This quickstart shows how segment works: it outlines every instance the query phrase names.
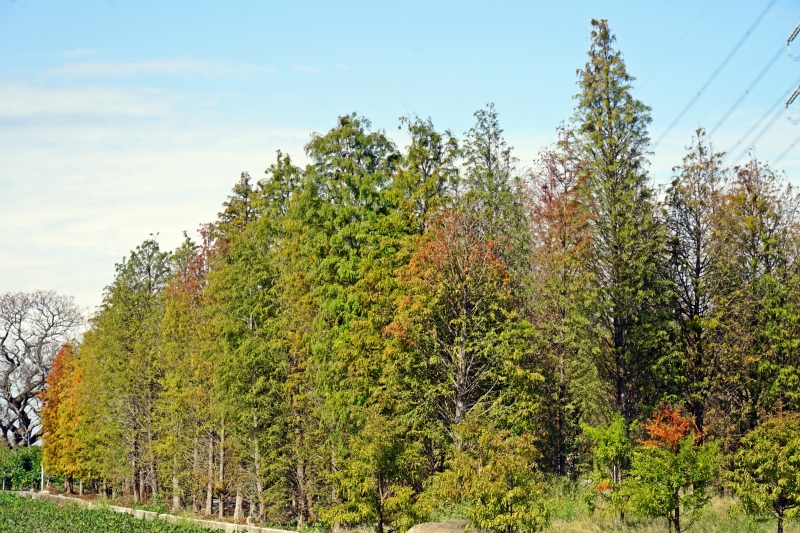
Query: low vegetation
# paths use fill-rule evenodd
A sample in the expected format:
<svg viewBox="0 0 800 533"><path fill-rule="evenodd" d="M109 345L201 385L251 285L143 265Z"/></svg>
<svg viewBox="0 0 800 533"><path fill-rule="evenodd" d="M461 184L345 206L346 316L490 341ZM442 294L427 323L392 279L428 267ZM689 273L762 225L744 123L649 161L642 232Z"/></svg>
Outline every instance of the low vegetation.
<svg viewBox="0 0 800 533"><path fill-rule="evenodd" d="M59 506L52 503L26 499L6 492L0 494L0 533L40 533L47 532L70 533L95 533L99 532L118 533L213 533L213 530L189 524L174 524L159 520L147 521L125 514L102 509L87 509L74 506Z"/></svg>

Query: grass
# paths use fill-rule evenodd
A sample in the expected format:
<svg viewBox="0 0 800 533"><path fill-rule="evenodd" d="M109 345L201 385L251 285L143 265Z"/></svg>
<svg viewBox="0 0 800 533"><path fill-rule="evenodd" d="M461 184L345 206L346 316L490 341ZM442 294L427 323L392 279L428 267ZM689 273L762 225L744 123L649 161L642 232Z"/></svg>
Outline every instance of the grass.
<svg viewBox="0 0 800 533"><path fill-rule="evenodd" d="M547 531L551 533L601 533L617 531L627 533L667 533L668 529L666 519L644 520L627 517L625 523L600 512L591 513L576 487L565 485L554 487L550 497L550 506L553 512L551 524ZM735 499L718 497L713 499L705 509L696 515L694 523L687 529L686 523L682 524L682 529L691 533L772 533L777 531L777 521L756 522L738 511ZM784 523L784 533L800 533L800 523Z"/></svg>

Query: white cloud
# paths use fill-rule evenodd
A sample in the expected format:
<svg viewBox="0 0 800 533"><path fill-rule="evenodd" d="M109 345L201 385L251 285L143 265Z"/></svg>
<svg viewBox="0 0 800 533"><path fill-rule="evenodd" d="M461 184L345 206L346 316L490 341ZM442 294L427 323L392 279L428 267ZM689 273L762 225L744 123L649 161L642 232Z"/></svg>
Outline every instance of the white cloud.
<svg viewBox="0 0 800 533"><path fill-rule="evenodd" d="M313 67L305 65L299 64L292 64L292 68L298 71L313 74L317 74L325 72L320 69Z"/></svg>
<svg viewBox="0 0 800 533"><path fill-rule="evenodd" d="M150 89L90 86L86 87L61 87L49 88L22 83L0 83L0 119L52 115L67 116L71 115L136 116L162 116L168 113L179 97L160 90Z"/></svg>
<svg viewBox="0 0 800 533"><path fill-rule="evenodd" d="M225 76L250 77L254 75L274 72L274 67L227 63L216 61L184 59L160 59L156 60L125 62L75 62L44 70L41 75L45 79L66 77L71 78L92 78L129 77L139 75L160 75L184 77L198 77L211 78Z"/></svg>
<svg viewBox="0 0 800 533"><path fill-rule="evenodd" d="M179 245L183 229L192 235L200 223L212 221L241 171L248 170L256 181L264 176L263 170L274 161L276 149L281 148L304 162L302 148L311 133L304 129L265 127L255 124L224 122L204 116L189 101L163 91L141 91L129 88L47 88L17 84L0 84L0 228L0 292L44 288L75 295L80 304L92 308L100 303L103 288L113 280L114 264L151 233L161 232L159 239L166 250Z"/></svg>

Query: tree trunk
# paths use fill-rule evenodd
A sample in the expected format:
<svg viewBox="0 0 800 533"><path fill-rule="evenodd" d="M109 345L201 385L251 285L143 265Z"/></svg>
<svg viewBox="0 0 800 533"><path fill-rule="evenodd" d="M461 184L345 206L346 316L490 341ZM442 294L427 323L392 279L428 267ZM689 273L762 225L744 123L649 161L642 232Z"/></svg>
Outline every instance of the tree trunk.
<svg viewBox="0 0 800 533"><path fill-rule="evenodd" d="M296 513L297 519L297 529L299 532L305 524L307 515L307 511L305 503L305 496L304 492L305 480L305 474L304 461L299 457L296 469L297 483Z"/></svg>
<svg viewBox="0 0 800 533"><path fill-rule="evenodd" d="M139 482L139 492L142 504L146 501L146 483L145 474L144 470L139 470L138 476Z"/></svg>
<svg viewBox="0 0 800 533"><path fill-rule="evenodd" d="M213 482L214 478L213 457L213 438L209 436L208 462L206 499L205 514L210 516L212 514L213 496Z"/></svg>
<svg viewBox="0 0 800 533"><path fill-rule="evenodd" d="M263 485L263 481L261 475L261 471L259 447L257 437L254 440L254 462L256 485L258 503L257 510L257 516L260 521L263 517L264 510L263 493L264 488ZM250 513L252 516L253 512L251 508Z"/></svg>
<svg viewBox="0 0 800 533"><path fill-rule="evenodd" d="M673 495L674 513L674 533L681 533L680 518L680 499L679 492L680 491L676 490Z"/></svg>
<svg viewBox="0 0 800 533"><path fill-rule="evenodd" d="M224 481L224 451L225 429L224 420L223 418L220 439L220 452L219 479L220 483L219 500L219 518L224 518L224 497L223 493Z"/></svg>
<svg viewBox="0 0 800 533"><path fill-rule="evenodd" d="M782 513L778 515L777 532L778 533L782 533L784 532L783 527L783 515Z"/></svg>
<svg viewBox="0 0 800 533"><path fill-rule="evenodd" d="M192 513L199 513L198 494L197 488L194 481L195 477L200 470L199 452L198 447L197 437L195 437L193 443L193 476L191 493L192 497Z"/></svg>
<svg viewBox="0 0 800 533"><path fill-rule="evenodd" d="M237 487L236 492L234 513L233 517L234 521L239 522L242 518L242 504L243 500L240 487Z"/></svg>
<svg viewBox="0 0 800 533"><path fill-rule="evenodd" d="M177 474L174 474L172 478L173 499L172 506L173 511L177 511L181 510L182 506L181 495L181 489L179 481Z"/></svg>
<svg viewBox="0 0 800 533"><path fill-rule="evenodd" d="M84 492L84 487L83 480L81 477L79 480L79 490L78 494L79 496L83 496Z"/></svg>

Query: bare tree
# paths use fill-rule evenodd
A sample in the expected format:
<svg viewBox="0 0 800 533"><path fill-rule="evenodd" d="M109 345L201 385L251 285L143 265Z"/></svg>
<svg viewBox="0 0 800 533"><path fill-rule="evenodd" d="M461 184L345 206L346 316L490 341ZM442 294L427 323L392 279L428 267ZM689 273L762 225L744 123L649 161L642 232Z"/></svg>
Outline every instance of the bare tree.
<svg viewBox="0 0 800 533"><path fill-rule="evenodd" d="M38 393L44 389L52 362L60 346L67 342L84 320L83 315L71 296L60 295L51 291L38 291L31 293L0 293L0 441L12 446L35 444L41 436L41 428L38 415L39 404Z"/></svg>

